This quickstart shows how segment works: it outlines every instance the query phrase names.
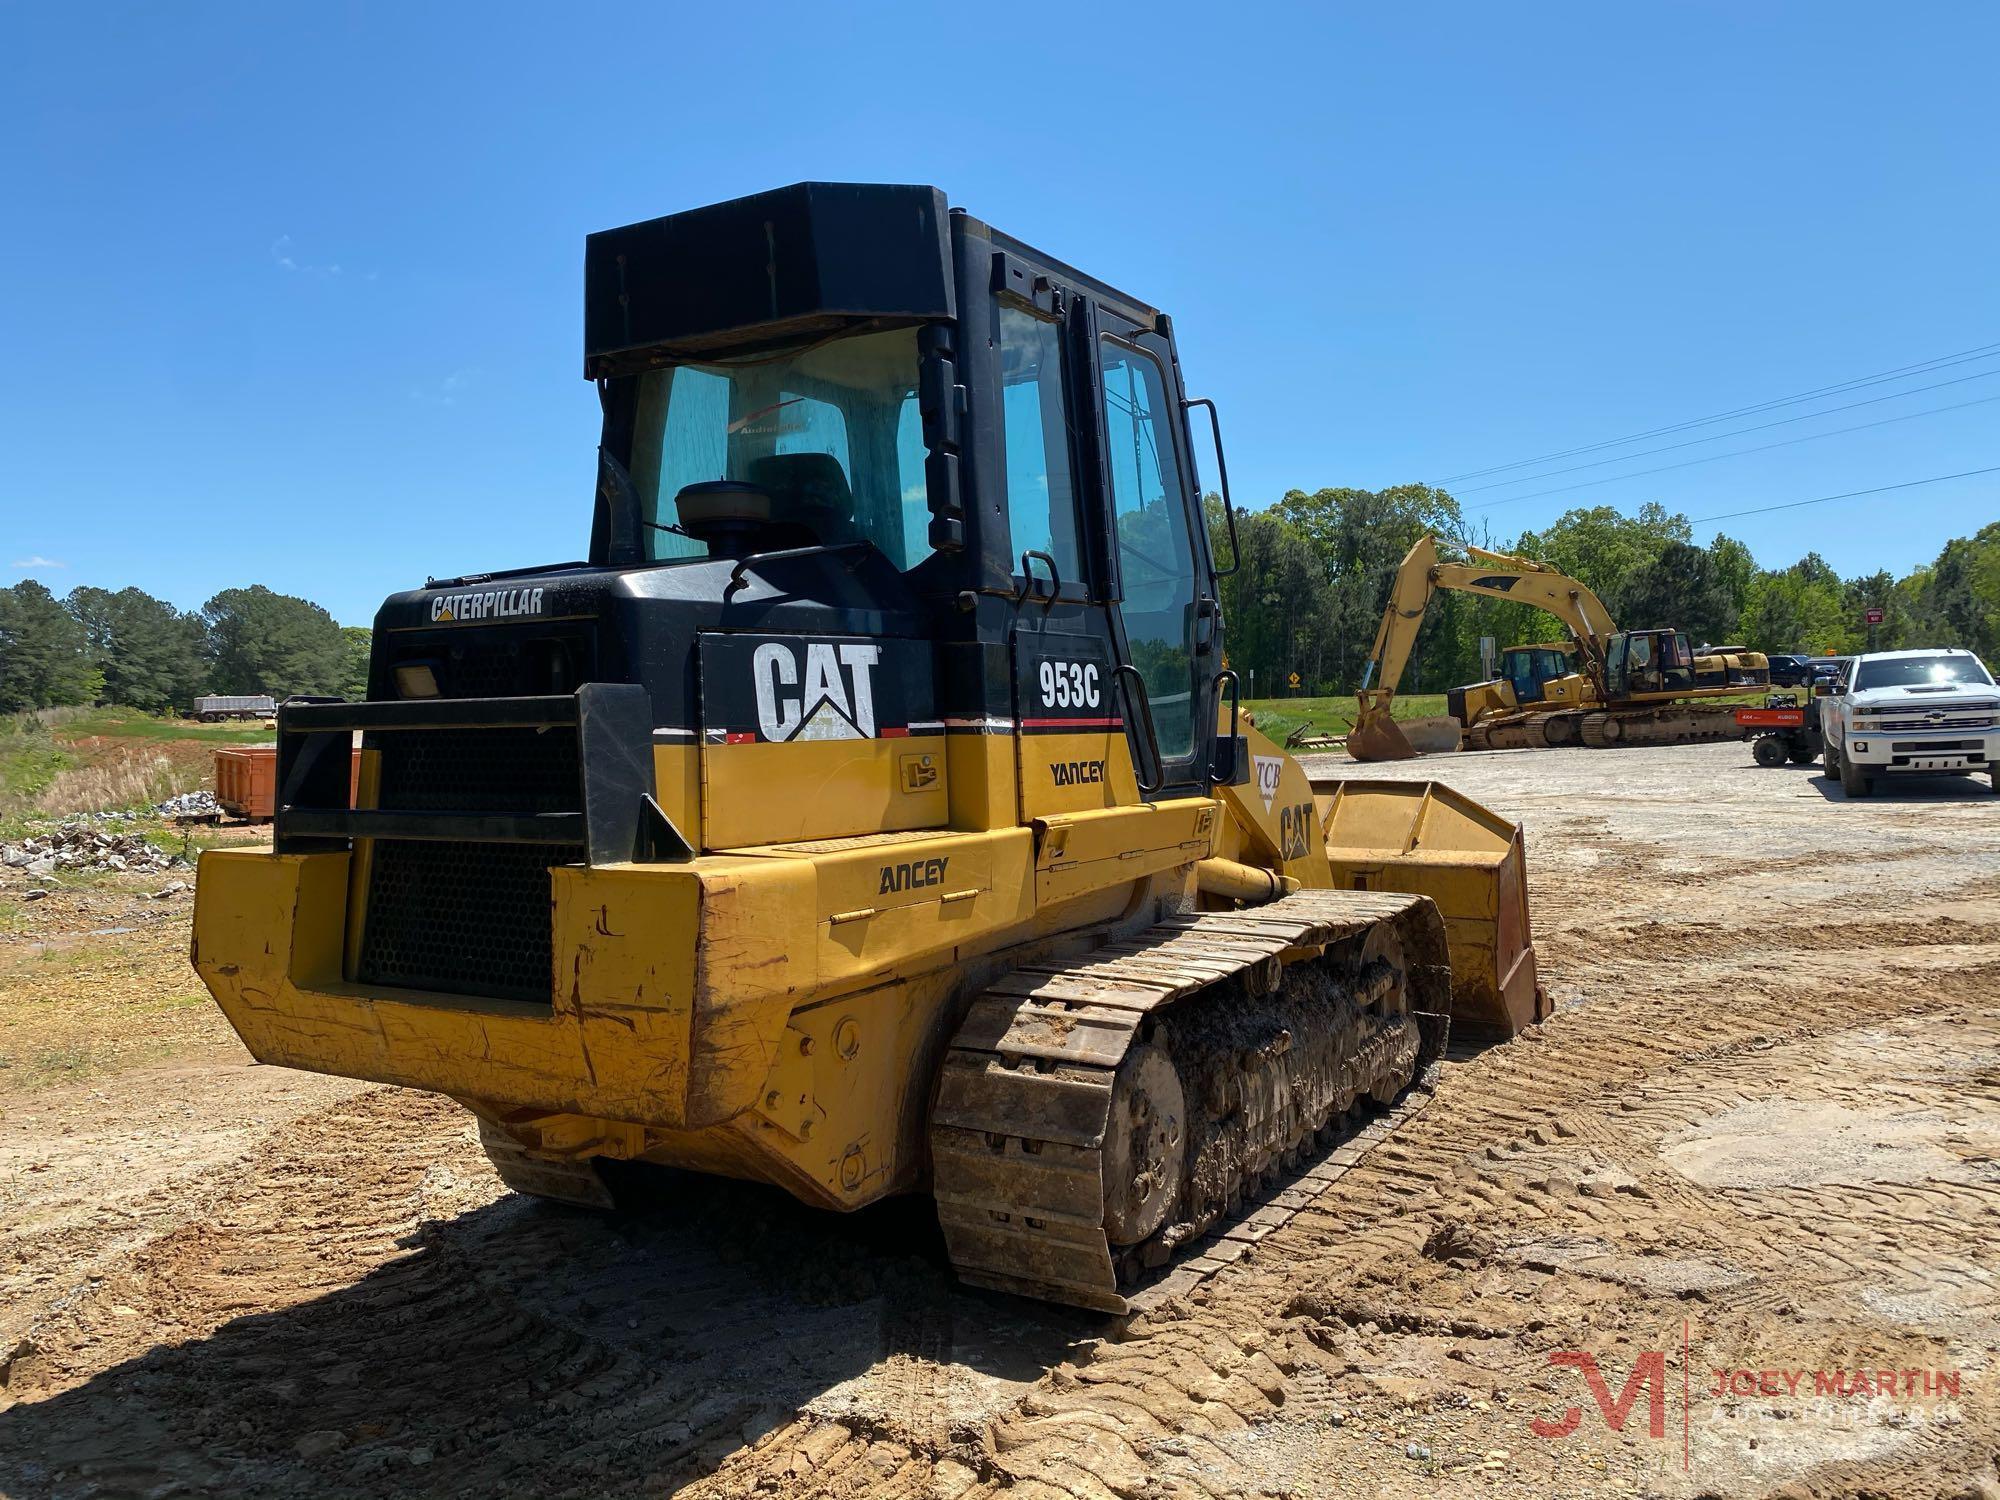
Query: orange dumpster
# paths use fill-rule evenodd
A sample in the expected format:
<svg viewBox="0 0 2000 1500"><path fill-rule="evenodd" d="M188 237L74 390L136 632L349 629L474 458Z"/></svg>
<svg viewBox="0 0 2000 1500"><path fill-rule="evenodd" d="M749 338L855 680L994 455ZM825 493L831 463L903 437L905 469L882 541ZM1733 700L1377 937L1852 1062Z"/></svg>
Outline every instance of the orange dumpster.
<svg viewBox="0 0 2000 1500"><path fill-rule="evenodd" d="M275 813L276 745L252 745L217 749L215 753L215 798L226 811L250 821L270 821ZM360 748L353 750L350 786L350 800L358 787L361 759Z"/></svg>

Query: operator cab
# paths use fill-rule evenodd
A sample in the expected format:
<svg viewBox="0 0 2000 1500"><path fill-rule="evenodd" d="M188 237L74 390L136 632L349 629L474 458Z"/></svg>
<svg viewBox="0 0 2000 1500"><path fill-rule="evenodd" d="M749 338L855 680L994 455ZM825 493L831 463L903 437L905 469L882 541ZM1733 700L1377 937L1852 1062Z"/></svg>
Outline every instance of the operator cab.
<svg viewBox="0 0 2000 1500"><path fill-rule="evenodd" d="M819 628L862 637L883 634L882 610L916 617L892 633L923 642L937 720L964 718L1051 738L1046 751L1021 757L1017 819L1204 789L1234 746L1216 744L1215 701L1235 685L1221 669L1221 625L1188 415L1169 321L1162 313L954 209L933 188L811 183L592 235L586 254L586 370L599 384L605 416L592 564L630 571L730 562L711 633L747 631L771 622L747 606L820 600L846 615Z"/></svg>
<svg viewBox="0 0 2000 1500"><path fill-rule="evenodd" d="M1574 672L1572 647L1548 644L1533 644L1504 648L1500 660L1500 676L1510 684L1517 704L1523 705L1543 701L1545 684Z"/></svg>
<svg viewBox="0 0 2000 1500"><path fill-rule="evenodd" d="M1686 693L1696 688L1694 656L1686 633L1665 629L1618 632L1609 637L1606 658L1607 695L1614 701L1647 695Z"/></svg>

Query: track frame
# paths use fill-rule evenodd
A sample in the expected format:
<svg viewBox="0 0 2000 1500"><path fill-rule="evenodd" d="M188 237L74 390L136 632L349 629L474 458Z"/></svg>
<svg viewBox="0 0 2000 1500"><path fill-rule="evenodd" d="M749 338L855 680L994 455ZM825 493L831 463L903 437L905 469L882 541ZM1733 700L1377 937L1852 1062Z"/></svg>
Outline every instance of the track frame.
<svg viewBox="0 0 2000 1500"><path fill-rule="evenodd" d="M1396 893L1311 890L1243 910L1180 914L1071 957L1022 965L985 986L973 1000L944 1060L930 1126L934 1197L954 1269L969 1284L1121 1315L1145 1310L1191 1290L1279 1227L1424 1103L1447 1038L1450 975L1442 917L1427 898ZM1352 1053L1338 1047L1347 1076L1279 1150L1264 1138L1244 1167L1244 1201L1141 1247L1114 1247L1107 1233L1105 1150L1119 1065L1166 1018L1187 1016L1189 1005L1251 1005L1282 990L1288 972L1340 948L1349 954L1381 932L1399 957L1396 1016L1415 1025L1364 1027ZM1377 959L1371 972L1380 989L1384 965Z"/></svg>

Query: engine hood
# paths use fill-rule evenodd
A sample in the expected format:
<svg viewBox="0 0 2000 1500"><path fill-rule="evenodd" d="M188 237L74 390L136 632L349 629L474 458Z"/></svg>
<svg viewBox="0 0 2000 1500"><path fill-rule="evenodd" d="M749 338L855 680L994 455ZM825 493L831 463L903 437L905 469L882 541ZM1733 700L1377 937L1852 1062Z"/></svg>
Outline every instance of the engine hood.
<svg viewBox="0 0 2000 1500"><path fill-rule="evenodd" d="M1949 710L1971 707L1992 707L2000 698L2000 689L1990 684L1965 683L1894 686L1849 691L1848 702L1856 709L1906 709L1916 714L1931 709Z"/></svg>
<svg viewBox="0 0 2000 1500"><path fill-rule="evenodd" d="M629 568L568 564L438 581L389 597L377 614L369 696L380 699L400 697L403 669L424 669L425 696L491 698L569 694L585 682L631 683L648 688L657 725L692 729L698 723L696 645L707 634L921 638L931 634L930 620L901 574L879 553L775 554L765 560L697 559Z"/></svg>

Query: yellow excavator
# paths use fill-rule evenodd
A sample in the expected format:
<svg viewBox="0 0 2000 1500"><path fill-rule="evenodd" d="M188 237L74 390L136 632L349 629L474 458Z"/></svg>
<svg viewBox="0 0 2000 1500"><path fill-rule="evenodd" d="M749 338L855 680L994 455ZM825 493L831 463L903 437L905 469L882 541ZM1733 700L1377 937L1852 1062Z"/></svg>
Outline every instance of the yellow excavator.
<svg viewBox="0 0 2000 1500"><path fill-rule="evenodd" d="M968 1282L1119 1314L1175 1294L1233 1260L1422 1101L1427 1072L1450 1038L1505 1038L1548 1012L1534 969L1520 829L1434 782L1312 781L1239 712L1200 497L1189 399L1165 314L954 209L931 187L809 183L591 235L586 245L585 366L605 413L586 560L436 580L390 597L377 616L366 701L292 701L281 712L273 846L209 851L199 865L192 963L258 1060L441 1092L465 1104L502 1179L517 1191L608 1210L635 1162L759 1180L833 1211L928 1191L955 1268Z"/></svg>
<svg viewBox="0 0 2000 1500"><path fill-rule="evenodd" d="M1427 608L1438 590L1461 591L1530 606L1552 614L1568 628L1569 642L1513 646L1503 653L1499 677L1449 691L1448 715L1463 731L1466 746L1475 749L1692 743L1742 737L1731 706L1697 700L1740 695L1768 685L1768 661L1764 655L1739 648L1697 657L1684 632L1670 628L1618 630L1606 606L1588 586L1542 563L1470 545L1464 546L1470 562L1441 561L1435 535L1417 540L1399 566L1357 695L1359 712L1346 744L1350 757L1363 762L1410 758L1419 752L1391 714L1394 697Z"/></svg>

